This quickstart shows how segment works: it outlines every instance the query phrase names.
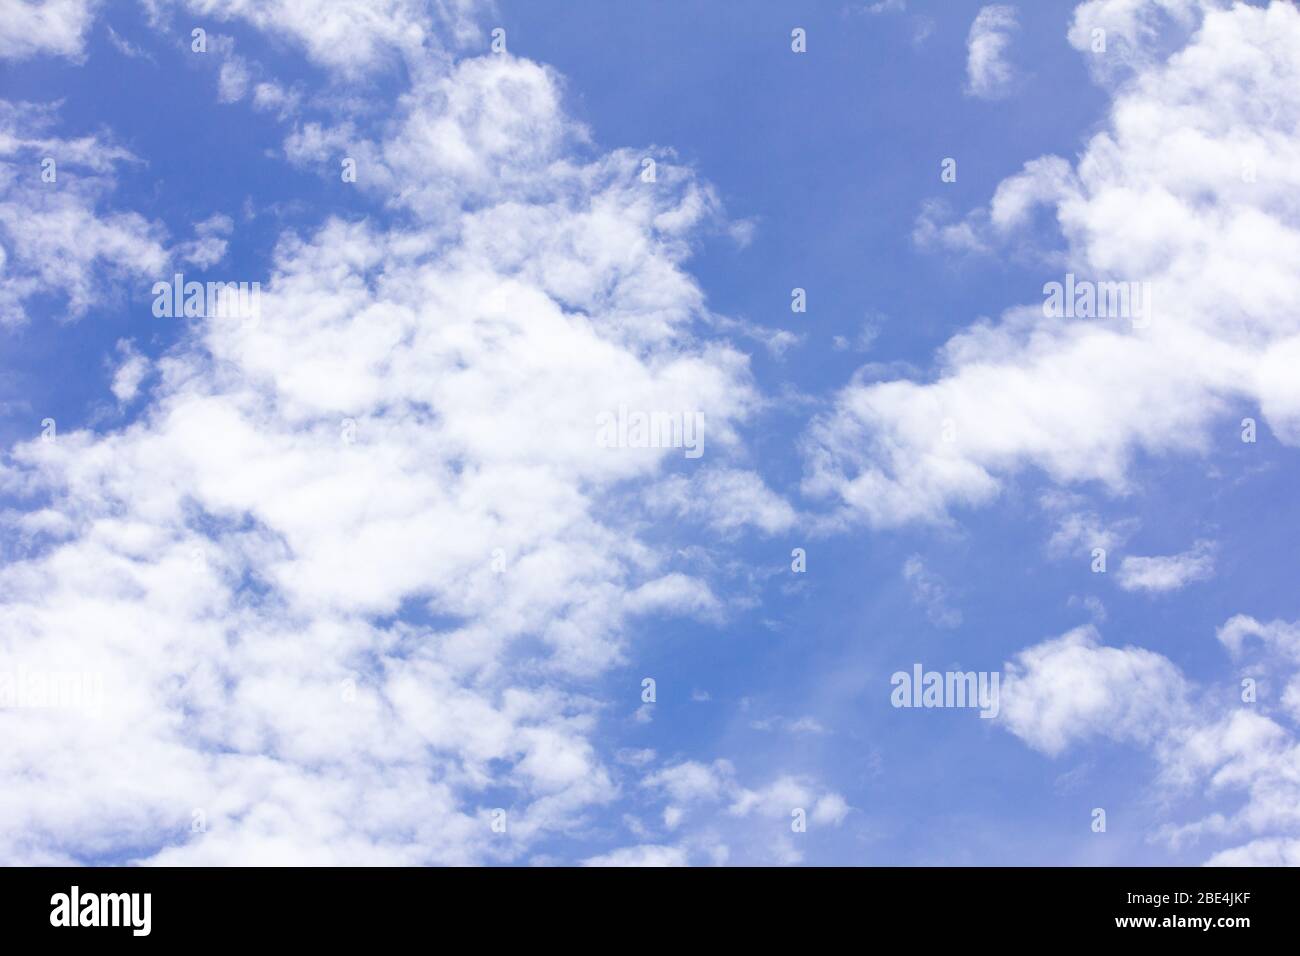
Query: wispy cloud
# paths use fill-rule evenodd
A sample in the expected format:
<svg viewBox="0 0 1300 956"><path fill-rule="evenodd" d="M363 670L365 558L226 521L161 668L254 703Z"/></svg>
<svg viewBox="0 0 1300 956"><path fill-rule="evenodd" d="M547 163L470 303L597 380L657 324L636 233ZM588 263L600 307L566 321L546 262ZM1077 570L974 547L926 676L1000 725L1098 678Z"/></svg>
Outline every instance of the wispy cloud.
<svg viewBox="0 0 1300 956"><path fill-rule="evenodd" d="M971 26L967 43L967 94L978 98L993 99L1004 97L1011 92L1017 74L1008 60L1007 55L1013 36L1020 29L1015 7L1000 4L982 7Z"/></svg>

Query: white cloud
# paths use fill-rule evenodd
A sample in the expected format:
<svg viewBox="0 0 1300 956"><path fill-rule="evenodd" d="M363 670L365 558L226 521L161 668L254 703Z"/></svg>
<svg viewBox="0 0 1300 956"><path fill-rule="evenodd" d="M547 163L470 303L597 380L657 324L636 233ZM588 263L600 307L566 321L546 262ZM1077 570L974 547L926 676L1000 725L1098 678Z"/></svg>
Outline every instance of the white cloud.
<svg viewBox="0 0 1300 956"><path fill-rule="evenodd" d="M110 389L119 402L128 402L137 395L141 383L150 370L150 364L147 358L141 355L128 340L120 340L117 344L117 351L121 357L121 361L114 373Z"/></svg>
<svg viewBox="0 0 1300 956"><path fill-rule="evenodd" d="M1188 551L1179 554L1166 556L1125 556L1118 571L1119 584L1124 590L1160 593L1179 589L1192 582L1204 580L1212 576L1214 569L1214 548L1211 542L1199 541Z"/></svg>
<svg viewBox="0 0 1300 956"><path fill-rule="evenodd" d="M1258 638L1260 644L1267 650L1300 663L1300 624L1277 620L1262 622L1251 616L1238 614L1219 628L1216 636L1235 658L1245 653L1248 638Z"/></svg>
<svg viewBox="0 0 1300 956"><path fill-rule="evenodd" d="M939 353L935 380L855 382L840 392L833 412L816 420L808 431L806 492L839 496L861 518L878 525L944 520L952 507L983 504L999 492L1006 476L1037 467L1056 483L1099 482L1114 492L1131 488L1129 466L1135 456L1203 453L1211 447L1211 425L1246 402L1257 402L1274 436L1300 444L1300 387L1290 372L1300 351L1300 277L1292 266L1300 255L1300 87L1281 79L1300 69L1300 13L1285 3L1264 9L1242 5L1209 13L1186 51L1143 69L1117 93L1106 129L1096 134L1072 168L1061 159L1043 158L1000 187L991 212L972 220L970 242L999 243L1026 227L1034 205L1046 200L1069 247L1056 267L1092 281L1150 282L1154 305L1149 321L1046 318L1041 303L1010 309L996 322L983 321L952 338ZM1255 163L1257 177L1242 176L1244 162Z"/></svg>
<svg viewBox="0 0 1300 956"><path fill-rule="evenodd" d="M806 734L823 734L827 732L826 728L815 718L807 715L794 719L779 715L750 721L750 728L764 732L778 730L797 735Z"/></svg>
<svg viewBox="0 0 1300 956"><path fill-rule="evenodd" d="M986 252L989 248L978 225L978 216L969 217L966 221L945 222L950 216L949 206L941 200L930 199L923 202L912 232L912 241L922 249L941 248L969 254Z"/></svg>
<svg viewBox="0 0 1300 956"><path fill-rule="evenodd" d="M106 693L98 720L24 708L1 711L0 856L12 862L67 862L125 852L154 863L461 863L520 859L543 834L572 830L619 794L616 780L592 741L600 704L578 688L624 658L632 615L713 609L708 583L670 569L672 542L643 542L644 510L606 507L624 482L655 480L671 449L599 449L593 426L601 409L629 407L702 409L710 427L710 451L727 448L756 403L744 356L694 337L704 296L681 268L693 232L715 209L688 171L663 164L656 190L641 189L632 153L573 159L552 73L506 56L467 62L403 100L387 137L370 143L412 213L399 228L328 218L313 233L282 235L262 287L260 322L202 321L157 365L150 403L129 427L102 433L60 431L57 441L18 444L0 474L0 488L62 514L61 524L27 522L35 538L27 556L0 569L1 670L90 670L102 675ZM507 832L492 831L492 810L507 798Z"/></svg>
<svg viewBox="0 0 1300 956"><path fill-rule="evenodd" d="M1179 671L1163 656L1138 647L1113 648L1102 646L1096 628L1085 626L1027 649L1005 666L1000 695L1000 716L1011 731L1037 749L1055 755L1075 741L1099 736L1121 741L1148 742L1175 721L1185 719L1188 688Z"/></svg>
<svg viewBox="0 0 1300 956"><path fill-rule="evenodd" d="M1254 840L1242 846L1229 849L1215 854L1207 861L1206 865L1213 866L1293 867L1300 866L1300 839L1275 839Z"/></svg>
<svg viewBox="0 0 1300 956"><path fill-rule="evenodd" d="M253 78L247 60L238 54L231 54L220 64L218 76L218 100L223 103L231 103L239 101L247 94Z"/></svg>
<svg viewBox="0 0 1300 956"><path fill-rule="evenodd" d="M814 823L820 824L839 825L847 816L851 809L843 797L836 793L829 793L817 799L812 811L811 818Z"/></svg>
<svg viewBox="0 0 1300 956"><path fill-rule="evenodd" d="M1055 515L1056 527L1048 543L1048 551L1057 557L1074 556L1090 556L1093 549L1100 548L1108 552L1123 544L1135 530L1136 522L1132 520L1106 521L1094 512L1086 510L1070 510Z"/></svg>
<svg viewBox="0 0 1300 956"><path fill-rule="evenodd" d="M689 803L720 800L734 785L734 766L726 760L717 760L711 766L694 761L687 761L671 766L647 776L643 781L644 786L662 790L678 803Z"/></svg>
<svg viewBox="0 0 1300 956"><path fill-rule="evenodd" d="M1200 14L1207 8L1229 5L1230 0L1086 0L1076 6L1068 33L1069 43L1080 51L1094 76L1108 81L1147 66L1169 51L1170 45L1178 38L1184 38L1196 26Z"/></svg>
<svg viewBox="0 0 1300 956"><path fill-rule="evenodd" d="M1007 5L998 4L982 7L973 22L968 35L967 48L967 93L972 96L988 99L995 99L1008 95L1016 78L1015 69L1006 61L1006 54L1014 33L1020 28L1015 8Z"/></svg>
<svg viewBox="0 0 1300 956"><path fill-rule="evenodd" d="M66 140L50 133L56 119L52 108L0 101L0 324L19 324L28 320L26 301L36 294L52 294L66 301L66 315L77 319L103 300L121 279L160 276L167 262L163 229L134 212L100 212L99 208L114 187L113 170L117 163L138 161L127 150L92 135ZM31 173L48 169L53 173L49 181Z"/></svg>
<svg viewBox="0 0 1300 956"><path fill-rule="evenodd" d="M688 478L681 475L671 476L650 489L645 496L650 506L668 511L726 534L751 526L768 535L788 530L796 523L797 515L792 506L768 487L755 471L724 468L707 468Z"/></svg>
<svg viewBox="0 0 1300 956"><path fill-rule="evenodd" d="M202 269L206 269L218 263L225 258L228 246L227 236L233 231L233 220L225 214L217 213L207 219L194 225L196 238L177 247L177 255L185 261L193 264Z"/></svg>
<svg viewBox="0 0 1300 956"><path fill-rule="evenodd" d="M83 55L85 36L99 4L93 0L0 0L0 58L23 60L39 55L53 55L77 59Z"/></svg>
<svg viewBox="0 0 1300 956"><path fill-rule="evenodd" d="M685 760L644 777L641 786L669 800L664 816L666 826L673 831L681 830L686 822L694 819L698 824L684 839L699 840L729 819L725 826L740 837L730 842L744 845L755 859L784 864L800 862L802 854L789 840L791 823L797 811L802 811L810 828L841 826L851 808L840 794L825 789L810 777L785 774L754 790L738 782L734 765L728 760L716 760L711 764ZM725 810L726 818L718 817L716 810Z"/></svg>
<svg viewBox="0 0 1300 956"><path fill-rule="evenodd" d="M684 848L658 845L640 845L632 847L623 848L586 859L582 865L589 867L678 867L688 865L688 853Z"/></svg>
<svg viewBox="0 0 1300 956"><path fill-rule="evenodd" d="M112 46L125 57L132 59L144 59L153 62L153 57L149 54L123 37L110 25L106 27L106 33Z"/></svg>
<svg viewBox="0 0 1300 956"><path fill-rule="evenodd" d="M262 31L289 40L301 48L314 63L337 71L345 77L356 77L368 71L393 67L404 58L414 66L441 52L438 30L449 31L458 43L465 44L481 39L477 16L490 5L479 0L182 0L180 5L191 14L213 17L218 22L242 20Z"/></svg>
<svg viewBox="0 0 1300 956"><path fill-rule="evenodd" d="M1212 851L1207 862L1219 865L1280 865L1293 859L1300 834L1300 739L1271 715L1266 699L1243 704L1234 685L1224 695L1195 686L1168 658L1145 649L1103 647L1095 630L1089 626L1026 649L1005 667L1000 716L1010 731L1035 748L1055 757L1076 743L1101 738L1148 748L1158 771L1155 780L1160 801L1171 808L1181 799L1224 806L1188 823L1162 825L1149 836L1177 847L1199 842L1245 840L1242 844ZM1237 636L1257 629L1252 619L1239 614L1220 629L1220 637L1230 649L1239 647ZM1277 630L1300 632L1300 625L1290 624ZM1295 656L1284 662L1295 677Z"/></svg>
<svg viewBox="0 0 1300 956"><path fill-rule="evenodd" d="M838 351L852 350L856 352L866 352L870 351L881 331L884 320L884 316L874 316L863 322L858 334L851 340L846 336L834 336L833 341L833 347Z"/></svg>
<svg viewBox="0 0 1300 956"><path fill-rule="evenodd" d="M297 111L301 98L300 94L274 81L258 82L254 89L253 98L254 108L260 111L275 113L281 120L291 116Z"/></svg>

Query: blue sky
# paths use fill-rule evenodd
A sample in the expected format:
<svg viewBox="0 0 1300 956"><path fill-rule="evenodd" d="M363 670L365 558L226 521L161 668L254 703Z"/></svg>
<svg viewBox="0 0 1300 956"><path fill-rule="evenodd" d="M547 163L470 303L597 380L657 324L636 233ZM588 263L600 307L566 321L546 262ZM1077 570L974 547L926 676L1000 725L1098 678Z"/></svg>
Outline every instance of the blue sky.
<svg viewBox="0 0 1300 956"><path fill-rule="evenodd" d="M41 30L14 16L0 37L0 243L3 247L0 497L4 507L0 673L94 675L93 693L72 708L6 701L2 771L11 779L0 842L4 862L1079 865L1299 863L1300 610L1294 599L1300 336L1297 92L1300 18L1288 3L929 3L457 2L277 3L48 3ZM595 416L617 406L705 415L705 452L594 446ZM1156 287L1152 321L1045 317L1043 285L1066 275ZM892 706L891 675L913 668L1001 675L1000 713ZM258 320L155 318L151 288L177 271L188 280L260 283ZM58 161L56 183L39 181L45 156Z"/></svg>

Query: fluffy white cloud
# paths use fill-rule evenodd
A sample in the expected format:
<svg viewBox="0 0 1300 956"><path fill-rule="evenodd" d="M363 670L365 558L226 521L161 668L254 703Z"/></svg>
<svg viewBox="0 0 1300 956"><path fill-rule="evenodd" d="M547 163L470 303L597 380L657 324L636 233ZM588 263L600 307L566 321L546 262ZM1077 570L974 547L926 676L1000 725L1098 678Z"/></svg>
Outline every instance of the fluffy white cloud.
<svg viewBox="0 0 1300 956"><path fill-rule="evenodd" d="M1130 591L1144 591L1158 593L1177 590L1192 582L1204 580L1211 576L1214 570L1214 548L1211 542L1199 541L1189 550L1179 554L1164 556L1125 556L1119 568L1118 577L1121 588Z"/></svg>
<svg viewBox="0 0 1300 956"><path fill-rule="evenodd" d="M39 55L54 55L75 58L82 56L85 37L99 3L95 0L0 0L0 58L23 60Z"/></svg>
<svg viewBox="0 0 1300 956"><path fill-rule="evenodd" d="M1186 714L1188 686L1175 666L1160 654L1132 646L1121 649L1102 646L1096 629L1088 625L1022 651L1005 667L1000 698L1000 716L1010 730L1035 748L1054 755L1074 741L1098 736L1123 741L1148 742Z"/></svg>
<svg viewBox="0 0 1300 956"><path fill-rule="evenodd" d="M1300 255L1300 87L1288 80L1300 69L1300 13L1290 3L1209 11L1187 47L1166 60L1142 66L1113 102L1108 128L1096 134L1073 166L1054 156L1038 160L999 188L991 210L966 221L971 242L997 247L1029 224L1029 212L1046 201L1068 243L1063 269L1088 282L1147 282L1151 307L1145 315L1113 318L1051 318L1040 304L1010 309L996 322L981 322L951 339L940 352L935 380L855 382L841 392L834 409L808 431L806 491L838 496L854 513L877 525L943 518L953 506L981 504L997 494L1006 475L1037 466L1058 482L1099 481L1114 491L1130 487L1129 464L1135 454L1203 453L1211 444L1210 427L1231 412L1256 403L1278 439L1300 443L1300 387L1291 371L1300 352L1300 276L1292 266Z"/></svg>
<svg viewBox="0 0 1300 956"><path fill-rule="evenodd" d="M1045 510L1054 517L1056 527L1048 542L1048 552L1056 557L1090 557L1093 549L1100 548L1108 552L1123 544L1136 529L1137 520L1129 519L1108 521L1083 506L1084 499L1080 496L1058 491L1050 491L1042 494L1040 502Z"/></svg>
<svg viewBox="0 0 1300 956"><path fill-rule="evenodd" d="M147 358L141 355L128 340L120 340L117 344L117 350L120 356L120 361L115 370L110 387L115 397L121 402L127 402L133 399L138 392L141 383L150 370L150 364Z"/></svg>
<svg viewBox="0 0 1300 956"><path fill-rule="evenodd" d="M64 862L124 853L156 863L457 863L520 858L541 834L571 831L620 791L593 739L602 707L589 694L593 679L623 658L632 616L664 612L715 613L708 585L672 566L673 547L641 541L642 509L610 504L628 479L655 480L672 449L598 447L597 415L620 406L705 413L709 455L724 455L756 403L744 355L695 339L703 295L681 268L691 234L717 212L706 188L665 162L653 190L640 182L632 153L578 156L551 72L505 56L464 63L401 101L398 118L370 148L388 164L392 201L412 211L400 227L330 218L308 235L283 235L262 288L260 320L194 319L179 346L158 361L150 405L130 427L105 433L72 432L15 447L0 476L6 494L30 497L25 555L0 568L0 671L25 674L92 673L104 688L93 713L20 707L0 710L0 856L11 862ZM492 830L494 809L507 811L505 833Z"/></svg>
<svg viewBox="0 0 1300 956"><path fill-rule="evenodd" d="M633 847L623 848L583 860L583 865L590 867L657 867L686 866L688 862L688 852L680 847L657 845L640 845Z"/></svg>
<svg viewBox="0 0 1300 956"><path fill-rule="evenodd" d="M236 103L246 95L252 82L252 77L248 63L242 56L232 55L223 61L219 69L218 78L218 96L220 103Z"/></svg>
<svg viewBox="0 0 1300 956"><path fill-rule="evenodd" d="M993 99L1005 96L1010 92L1015 78L1015 71L1005 57L1012 38L1019 26L1015 7L999 4L986 6L980 9L970 28L967 44L967 94L980 98Z"/></svg>
<svg viewBox="0 0 1300 956"><path fill-rule="evenodd" d="M1149 748L1158 770L1156 781L1162 801L1173 807L1180 798L1206 799L1230 809L1209 811L1202 819L1162 826L1150 836L1177 848L1204 841L1247 841L1211 852L1208 863L1230 865L1279 865L1293 858L1300 830L1300 743L1293 718L1266 697L1244 701L1234 686L1225 695L1196 686L1166 657L1137 647L1106 648L1093 628L1083 628L1023 650L1007 667L1001 695L1001 717L1007 729L1038 750L1056 756L1078 742L1100 738ZM1239 657L1243 649L1239 637L1260 630L1257 621L1239 614L1220 629L1220 640ZM1294 655L1280 662L1284 673L1299 676ZM1300 633L1300 625L1275 622L1273 632Z"/></svg>

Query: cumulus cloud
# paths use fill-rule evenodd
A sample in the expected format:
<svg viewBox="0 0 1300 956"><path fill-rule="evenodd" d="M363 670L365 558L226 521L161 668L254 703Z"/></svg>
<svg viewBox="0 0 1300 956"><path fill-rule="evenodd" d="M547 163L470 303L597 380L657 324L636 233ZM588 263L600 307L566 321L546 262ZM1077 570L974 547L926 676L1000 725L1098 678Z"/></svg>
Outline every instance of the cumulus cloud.
<svg viewBox="0 0 1300 956"><path fill-rule="evenodd" d="M672 568L673 544L641 540L643 510L611 505L623 483L657 479L671 449L597 447L596 417L608 408L699 409L707 416L710 452L728 447L756 402L744 355L695 338L703 295L681 268L692 233L717 210L689 171L662 167L656 190L642 189L633 154L582 152L560 108L554 74L525 60L468 60L401 100L396 121L368 144L389 178L366 188L410 213L394 225L330 217L308 232L282 235L263 283L260 321L196 319L178 346L155 363L157 382L139 418L115 432L70 431L13 447L0 470L0 489L61 520L26 522L32 547L0 569L5 671L93 671L104 687L96 721L58 710L0 710L0 768L11 783L0 797L0 856L12 862L72 862L113 854L153 863L461 863L522 858L542 835L570 830L618 795L618 781L592 739L601 705L580 688L624 658L633 619L651 613L710 613L708 584ZM508 814L504 834L491 828L496 808ZM223 236L228 224L210 219L201 229Z"/></svg>
<svg viewBox="0 0 1300 956"><path fill-rule="evenodd" d="M990 210L967 225L980 244L998 244L1031 225L1030 212L1046 204L1068 245L1056 267L1092 282L1147 282L1153 305L1148 315L1091 319L1050 317L1041 303L1008 309L998 321L983 321L955 336L940 351L933 381L891 380L853 383L839 393L834 411L815 420L807 435L805 491L841 498L852 513L876 525L943 520L952 508L984 504L999 492L1007 475L1037 467L1056 483L1098 482L1115 492L1131 487L1130 464L1136 455L1198 454L1210 448L1210 426L1244 402L1257 402L1273 433L1287 444L1300 443L1300 390L1291 371L1300 352L1300 278L1292 266L1300 252L1300 135L1300 88L1284 79L1300 69L1300 14L1288 3L1261 8L1243 5L1209 12L1184 51L1142 68L1117 94L1105 129L1093 136L1077 163L1046 156L1001 185Z"/></svg>
<svg viewBox="0 0 1300 956"><path fill-rule="evenodd" d="M1188 687L1175 666L1159 654L1137 647L1113 648L1103 646L1095 627L1086 626L1023 651L1005 667L1000 700L1000 716L1011 731L1037 749L1054 755L1074 741L1100 736L1122 741L1148 742L1173 720L1181 719L1186 714Z"/></svg>
<svg viewBox="0 0 1300 956"><path fill-rule="evenodd" d="M1201 819L1163 825L1148 835L1176 847L1217 842L1219 848L1208 852L1207 863L1221 865L1278 865L1293 858L1300 834L1300 740L1278 710L1264 700L1245 702L1233 687L1228 695L1200 687L1165 656L1138 647L1104 647L1095 628L1085 627L1026 649L1005 666L1000 717L1007 729L1036 749L1055 757L1081 742L1102 739L1140 747L1151 752L1157 773L1154 781L1163 802L1175 807L1179 799L1210 800L1212 808ZM1229 649L1240 648L1239 639L1262 628L1253 618L1238 614L1220 629L1220 638ZM1263 630L1279 635L1289 647L1291 634L1300 632L1299 625L1280 622ZM1283 672L1298 676L1295 655L1282 660Z"/></svg>

